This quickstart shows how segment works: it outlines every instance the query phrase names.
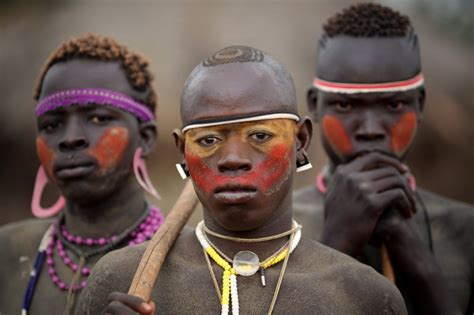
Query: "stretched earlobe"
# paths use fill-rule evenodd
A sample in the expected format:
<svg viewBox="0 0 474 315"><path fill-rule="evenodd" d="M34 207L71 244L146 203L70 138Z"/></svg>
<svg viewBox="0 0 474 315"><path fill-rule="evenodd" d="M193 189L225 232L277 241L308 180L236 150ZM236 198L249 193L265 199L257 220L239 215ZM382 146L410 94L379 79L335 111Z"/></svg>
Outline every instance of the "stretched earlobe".
<svg viewBox="0 0 474 315"><path fill-rule="evenodd" d="M185 163L181 163L180 165L179 162L176 166L178 172L183 180L187 179L190 175L189 171L185 169L187 168L186 167Z"/></svg>
<svg viewBox="0 0 474 315"><path fill-rule="evenodd" d="M312 165L306 153L302 151L301 156L302 154L302 160L298 159L296 163L296 172L302 172L308 170L312 168Z"/></svg>
<svg viewBox="0 0 474 315"><path fill-rule="evenodd" d="M59 198L53 206L49 208L41 208L41 200L44 189L48 183L48 179L44 168L40 165L36 176L33 194L31 206L32 213L35 217L40 218L47 218L55 215L63 209L65 205L65 200L63 196L60 196Z"/></svg>
<svg viewBox="0 0 474 315"><path fill-rule="evenodd" d="M157 191L154 187L149 177L148 171L144 160L142 156L143 149L140 147L138 147L135 152L133 162L133 168L135 176L138 182L142 188L157 199L161 199L161 198Z"/></svg>

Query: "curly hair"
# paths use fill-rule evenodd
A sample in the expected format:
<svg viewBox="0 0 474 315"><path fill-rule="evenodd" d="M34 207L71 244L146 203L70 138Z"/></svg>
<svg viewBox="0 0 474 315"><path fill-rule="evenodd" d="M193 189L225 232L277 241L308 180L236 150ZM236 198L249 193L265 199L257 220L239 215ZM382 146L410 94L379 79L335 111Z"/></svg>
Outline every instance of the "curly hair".
<svg viewBox="0 0 474 315"><path fill-rule="evenodd" d="M34 91L34 98L38 101L41 91L43 81L47 72L54 64L65 61L77 58L85 58L106 61L116 61L120 63L126 74L128 80L133 88L139 91L149 91L145 104L154 112L157 105L157 96L151 84L154 75L149 71L148 62L144 57L137 53L132 51L126 46L119 43L112 38L103 36L96 34L88 33L78 37L73 37L63 43L54 51L50 55L43 66L37 80Z"/></svg>
<svg viewBox="0 0 474 315"><path fill-rule="evenodd" d="M413 30L409 18L390 8L376 3L362 3L353 5L330 18L327 21L323 26L324 34L328 37L334 37L340 35L344 35L356 37L392 37L409 35Z"/></svg>

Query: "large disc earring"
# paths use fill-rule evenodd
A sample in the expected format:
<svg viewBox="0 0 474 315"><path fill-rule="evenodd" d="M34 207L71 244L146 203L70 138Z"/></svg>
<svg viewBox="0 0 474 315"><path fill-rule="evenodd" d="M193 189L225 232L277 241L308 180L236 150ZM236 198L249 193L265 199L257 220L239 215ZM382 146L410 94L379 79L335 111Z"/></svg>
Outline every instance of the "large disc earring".
<svg viewBox="0 0 474 315"><path fill-rule="evenodd" d="M298 159L296 163L297 165L296 172L302 172L308 170L312 168L312 164L310 162L308 157L305 152L302 152L303 160L304 161L299 161Z"/></svg>
<svg viewBox="0 0 474 315"><path fill-rule="evenodd" d="M157 191L154 187L149 177L148 171L144 160L142 156L143 149L139 146L134 153L133 166L134 173L137 180L141 187L146 191L157 199L161 199L161 198Z"/></svg>
<svg viewBox="0 0 474 315"><path fill-rule="evenodd" d="M176 168L178 172L183 180L187 179L190 175L189 171L186 170L185 165L184 163L180 164L176 164Z"/></svg>
<svg viewBox="0 0 474 315"><path fill-rule="evenodd" d="M61 195L54 205L48 208L41 208L41 200L44 189L48 182L48 179L44 168L40 165L36 176L31 206L32 213L35 217L40 218L47 218L55 215L63 209L65 205L65 199Z"/></svg>

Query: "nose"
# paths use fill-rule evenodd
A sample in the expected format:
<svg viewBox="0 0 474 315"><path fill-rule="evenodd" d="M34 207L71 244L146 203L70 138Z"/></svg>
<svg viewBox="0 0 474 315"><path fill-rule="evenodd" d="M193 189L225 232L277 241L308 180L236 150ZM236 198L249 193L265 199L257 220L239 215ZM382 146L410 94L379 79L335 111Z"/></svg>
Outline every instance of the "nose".
<svg viewBox="0 0 474 315"><path fill-rule="evenodd" d="M386 132L381 123L379 118L376 113L370 112L366 112L363 116L362 121L358 127L355 134L356 140L362 142L378 142L382 141L386 139Z"/></svg>
<svg viewBox="0 0 474 315"><path fill-rule="evenodd" d="M63 136L59 142L59 149L64 152L73 151L83 149L89 146L89 143L85 134L84 128L78 118L72 117L68 120Z"/></svg>
<svg viewBox="0 0 474 315"><path fill-rule="evenodd" d="M252 168L252 163L250 159L248 154L249 152L246 144L241 142L240 140L231 138L227 140L225 145L221 147L221 151L220 158L217 164L218 170L221 173L236 173L250 171Z"/></svg>

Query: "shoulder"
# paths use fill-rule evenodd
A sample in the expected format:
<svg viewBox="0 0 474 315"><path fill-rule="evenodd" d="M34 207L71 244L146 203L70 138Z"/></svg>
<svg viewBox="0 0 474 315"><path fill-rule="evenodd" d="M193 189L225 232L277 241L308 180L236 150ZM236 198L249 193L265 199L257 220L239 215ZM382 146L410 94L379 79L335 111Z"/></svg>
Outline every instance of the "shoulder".
<svg viewBox="0 0 474 315"><path fill-rule="evenodd" d="M114 251L110 252L101 258L94 266L91 274L88 278L87 285L81 294L76 310L76 314L100 314L107 304L109 294L113 292L118 292L127 293L136 269L145 250L148 242L138 245L130 246Z"/></svg>
<svg viewBox="0 0 474 315"><path fill-rule="evenodd" d="M11 250L20 251L32 249L36 252L36 250L44 234L48 228L54 221L53 219L47 219L43 220L37 219L30 219L8 224L0 227L0 247L3 251L7 251Z"/></svg>
<svg viewBox="0 0 474 315"><path fill-rule="evenodd" d="M294 253L291 258L297 261L297 267L302 270L306 270L309 282L319 284L316 286L312 285L307 290L313 290L313 296L320 296L325 294L329 294L338 299L339 306L343 308L337 311L350 311L351 313L392 314L405 314L406 312L404 301L398 289L385 278L369 266L360 263L351 257L312 240L302 239L301 244ZM326 293L320 291L325 290Z"/></svg>
<svg viewBox="0 0 474 315"><path fill-rule="evenodd" d="M140 262L149 242L146 242L139 245L130 246L110 252L100 259L94 267L91 274L88 279L88 284L82 293L76 310L76 314L99 314L107 305L108 296L113 292L118 292L127 293ZM186 239L190 233L190 229L185 228L180 235L167 255L162 269L166 269L166 265L187 256L181 254L187 248Z"/></svg>
<svg viewBox="0 0 474 315"><path fill-rule="evenodd" d="M420 198L427 211L431 225L435 229L442 231L446 237L469 236L473 225L474 225L474 205L469 204L438 195L434 193L425 190L419 189L418 192Z"/></svg>

